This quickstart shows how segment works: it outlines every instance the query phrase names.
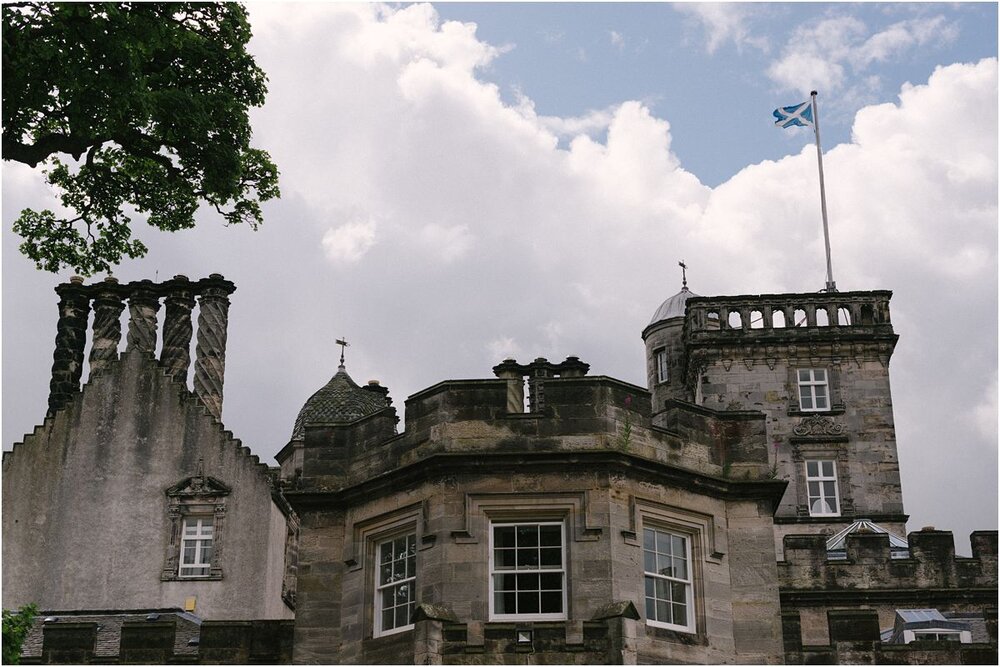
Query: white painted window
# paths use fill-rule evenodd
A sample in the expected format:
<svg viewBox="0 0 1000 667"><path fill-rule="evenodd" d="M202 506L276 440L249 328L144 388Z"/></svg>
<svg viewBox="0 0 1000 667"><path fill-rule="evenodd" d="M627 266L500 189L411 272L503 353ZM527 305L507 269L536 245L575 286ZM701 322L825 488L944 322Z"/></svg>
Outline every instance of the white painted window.
<svg viewBox="0 0 1000 667"><path fill-rule="evenodd" d="M693 601L690 539L686 536L658 528L644 527L643 532L644 580L645 590L645 617L649 625L687 632L695 632Z"/></svg>
<svg viewBox="0 0 1000 667"><path fill-rule="evenodd" d="M811 516L840 516L838 487L835 461L827 460L806 461L806 479L808 498L809 512Z"/></svg>
<svg viewBox="0 0 1000 667"><path fill-rule="evenodd" d="M563 522L492 522L490 532L490 618L498 620L562 620L566 618L566 559Z"/></svg>
<svg viewBox="0 0 1000 667"><path fill-rule="evenodd" d="M655 358L657 378L657 383L664 383L668 381L669 375L668 356L666 350L661 349L655 352Z"/></svg>
<svg viewBox="0 0 1000 667"><path fill-rule="evenodd" d="M184 517L182 528L180 563L178 575L183 578L206 577L210 575L213 547L214 531L213 520L211 516L195 516Z"/></svg>
<svg viewBox="0 0 1000 667"><path fill-rule="evenodd" d="M798 369L799 406L802 411L828 411L830 407L829 386L827 373L826 369Z"/></svg>
<svg viewBox="0 0 1000 667"><path fill-rule="evenodd" d="M961 631L932 630L930 631L913 631L913 641L945 641L962 642Z"/></svg>
<svg viewBox="0 0 1000 667"><path fill-rule="evenodd" d="M416 568L416 536L414 532L378 543L376 551L375 636L385 635L412 629L411 619L415 606Z"/></svg>

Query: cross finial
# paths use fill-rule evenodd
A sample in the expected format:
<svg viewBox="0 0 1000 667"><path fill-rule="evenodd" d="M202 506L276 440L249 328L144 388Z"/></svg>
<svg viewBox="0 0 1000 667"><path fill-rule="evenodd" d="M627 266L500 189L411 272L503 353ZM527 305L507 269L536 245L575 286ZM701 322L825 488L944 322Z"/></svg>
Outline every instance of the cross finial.
<svg viewBox="0 0 1000 667"><path fill-rule="evenodd" d="M679 260L678 264L682 269L682 285L685 289L687 287L686 274L686 265L684 260Z"/></svg>
<svg viewBox="0 0 1000 667"><path fill-rule="evenodd" d="M340 365L343 366L345 361L344 353L346 348L349 344L345 338L340 338L335 341L335 344L340 345L342 349L340 357Z"/></svg>

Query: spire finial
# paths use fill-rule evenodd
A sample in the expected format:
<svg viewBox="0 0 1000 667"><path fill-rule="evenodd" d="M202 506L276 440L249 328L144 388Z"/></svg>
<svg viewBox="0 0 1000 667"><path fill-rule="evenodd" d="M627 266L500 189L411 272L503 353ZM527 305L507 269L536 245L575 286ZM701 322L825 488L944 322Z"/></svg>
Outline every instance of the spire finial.
<svg viewBox="0 0 1000 667"><path fill-rule="evenodd" d="M335 344L340 345L342 349L340 357L340 366L344 366L345 360L345 355L344 355L346 347L350 345L349 344L345 338L336 339Z"/></svg>
<svg viewBox="0 0 1000 667"><path fill-rule="evenodd" d="M682 269L682 287L685 288L687 287L686 272L686 265L684 260L679 260L678 264Z"/></svg>

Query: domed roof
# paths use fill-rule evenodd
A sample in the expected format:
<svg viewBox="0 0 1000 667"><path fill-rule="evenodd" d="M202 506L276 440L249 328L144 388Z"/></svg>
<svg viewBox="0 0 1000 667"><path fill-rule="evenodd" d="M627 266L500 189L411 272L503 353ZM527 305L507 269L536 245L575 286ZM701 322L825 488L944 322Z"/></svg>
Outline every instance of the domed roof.
<svg viewBox="0 0 1000 667"><path fill-rule="evenodd" d="M677 317L683 317L685 313L686 302L689 298L699 296L690 291L686 286L682 287L681 291L665 300L655 312L650 324Z"/></svg>
<svg viewBox="0 0 1000 667"><path fill-rule="evenodd" d="M386 407L387 403L384 393L365 389L358 386L347 373L344 366L340 365L336 373L328 383L313 394L305 403L298 414L293 429L291 440L304 440L304 430L306 422L334 423L349 422L374 413Z"/></svg>

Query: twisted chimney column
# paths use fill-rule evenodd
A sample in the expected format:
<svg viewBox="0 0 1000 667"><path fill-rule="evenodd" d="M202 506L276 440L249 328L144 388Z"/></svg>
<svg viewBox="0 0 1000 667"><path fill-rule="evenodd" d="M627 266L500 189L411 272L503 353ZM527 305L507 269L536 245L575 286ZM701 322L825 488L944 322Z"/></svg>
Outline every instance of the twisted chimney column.
<svg viewBox="0 0 1000 667"><path fill-rule="evenodd" d="M235 289L233 283L224 279L221 274L211 274L209 278L199 281L198 285L200 293L194 383L194 390L212 415L221 420L229 301L228 297Z"/></svg>
<svg viewBox="0 0 1000 667"><path fill-rule="evenodd" d="M82 278L75 276L68 282L54 288L60 297L59 308L59 316L51 376L48 414L51 415L65 404L79 390L83 367L87 322L89 314L89 297Z"/></svg>
<svg viewBox="0 0 1000 667"><path fill-rule="evenodd" d="M154 284L149 279L131 283L133 290L129 298L129 308L130 318L128 327L126 352L137 351L154 354L157 340L157 313L160 306Z"/></svg>
<svg viewBox="0 0 1000 667"><path fill-rule="evenodd" d="M166 309L163 333L163 344L161 354L161 363L173 378L182 383L186 383L190 364L190 347L193 331L191 313L195 303L193 287L186 276L177 275L162 286L167 289L167 295L164 300Z"/></svg>
<svg viewBox="0 0 1000 667"><path fill-rule="evenodd" d="M96 286L96 295L93 302L94 316L92 331L92 345L89 360L91 377L97 375L118 358L118 348L122 335L120 319L124 306L118 285L118 280L109 275L102 285Z"/></svg>

